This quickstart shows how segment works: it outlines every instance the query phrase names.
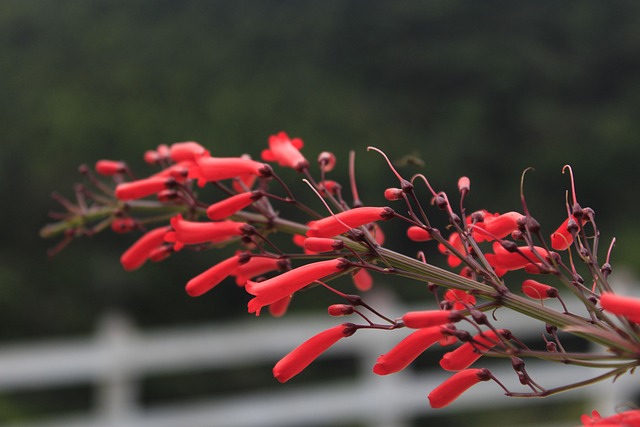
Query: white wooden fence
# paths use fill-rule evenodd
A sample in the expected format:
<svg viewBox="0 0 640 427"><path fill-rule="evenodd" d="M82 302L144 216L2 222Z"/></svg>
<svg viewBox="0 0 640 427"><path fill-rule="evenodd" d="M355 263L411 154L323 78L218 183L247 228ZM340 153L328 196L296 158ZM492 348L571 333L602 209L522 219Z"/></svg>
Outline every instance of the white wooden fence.
<svg viewBox="0 0 640 427"><path fill-rule="evenodd" d="M355 356L358 362L358 371L355 380L300 386L292 382L282 386L274 380L274 387L267 390L248 390L245 394L148 408L140 404L137 389L142 378L159 373L182 372L239 367L255 364L271 364L313 334L340 321L321 315L280 319L250 318L241 322L154 331L137 331L122 316L107 316L93 338L27 343L0 347L0 392L52 389L75 384L93 384L98 391L93 410L89 414L59 416L39 422L3 424L12 427L173 427L337 426L357 422L370 427L404 427L416 416L442 415L454 411L459 414L466 410L513 408L519 405L539 405L541 412L548 402L583 401L585 412L595 407L611 412L636 389L634 378L621 380L614 390L609 383L545 399L516 399L504 397L493 382L478 384L449 407L435 411L429 408L426 395L448 375L438 369L417 374L404 372L384 377L373 375L371 369L377 356L389 350L400 338L400 334L377 331L361 331L330 349L329 354ZM550 387L570 380L572 375L580 375L580 370L561 365L540 367L530 362L527 367L537 381ZM500 380L516 378L507 362L491 370ZM520 336L528 330L521 319L510 315L506 325ZM408 308L385 307L385 313L404 313ZM567 424L550 422L548 426L574 426L580 424L577 419ZM541 426L539 420L530 425Z"/></svg>

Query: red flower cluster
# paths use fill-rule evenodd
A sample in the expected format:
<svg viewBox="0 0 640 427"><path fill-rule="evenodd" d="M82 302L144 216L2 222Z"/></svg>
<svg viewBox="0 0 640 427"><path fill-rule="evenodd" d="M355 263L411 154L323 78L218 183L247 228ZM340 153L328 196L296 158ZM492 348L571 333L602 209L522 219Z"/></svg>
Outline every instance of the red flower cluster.
<svg viewBox="0 0 640 427"><path fill-rule="evenodd" d="M445 407L476 383L492 379L510 396L546 396L587 382L547 390L534 381L527 372L523 358L536 358L610 369L595 380L616 377L637 367L639 350L640 299L615 294L607 280L611 270L608 252L605 264L597 264L598 235L592 209L580 207L573 190L566 206L566 219L551 233L545 233L529 212L523 197L522 212L499 213L480 209L468 215L463 203L472 186L468 177L458 179L459 209L449 202L448 194L436 191L422 174L406 180L388 163L398 182L379 195L399 208L364 205L359 198L352 163L350 187L354 200L350 205L342 196L342 184L327 177L337 164L334 154L324 151L317 156L318 179L314 178L309 160L302 154L303 142L282 132L270 137L259 162L246 155L235 157L216 157L194 140L161 146L144 154L145 161L161 170L137 180L123 161L101 160L96 163L95 172L116 185L110 187L85 170L102 195L79 194L78 206L60 198L68 213L58 216L61 221L48 227L45 234L65 233L66 239L111 227L116 232L144 231L143 235L121 256L121 265L130 272L150 261L161 261L177 251L210 249L237 243L241 249L187 281L186 290L189 296L200 297L231 276L248 294L248 312L258 315L265 306L276 317L285 314L293 295L305 288L317 287L334 293L342 302L328 306L329 316L358 316L362 323L344 323L321 332L300 345L276 364L272 372L278 381L285 382L297 375L331 346L362 328L386 331L408 328L413 330L376 361L372 372L382 376L402 371L433 345L458 345L441 357L440 368L455 373L429 394L431 407ZM392 275L423 282L436 301L436 308L412 311L394 319L369 306L361 296L343 292L331 283L341 276L350 277L357 292L372 289L376 275ZM449 268L445 269L428 262L422 250L415 259L385 247L381 221L402 221L408 240L437 248ZM509 331L497 326L500 309L511 309L542 323L546 352L532 350ZM328 209L319 213L298 200L268 162L272 162L302 174ZM527 388L525 392L513 392L502 385L487 369L471 367L486 354L509 359L519 382ZM558 331L574 334L602 346L605 356L565 352ZM582 420L585 426L640 425L635 411L630 411L603 419L596 413ZM563 285L585 306L581 311L571 313L561 298ZM304 221L282 218L274 203L287 204L305 215ZM433 226L429 216L436 207L447 217L447 236ZM211 203L200 201L197 187L211 186L223 195ZM270 237L275 232L289 232L297 248L292 252ZM508 287L509 272L517 270L538 278L526 277L518 287ZM423 182L430 194L433 208L422 203L413 188ZM91 231L83 228L96 218L101 219ZM581 275L575 260L584 261L585 276ZM88 196L95 204L87 207Z"/></svg>
<svg viewBox="0 0 640 427"><path fill-rule="evenodd" d="M585 415L581 416L581 421L585 427L590 427L594 426L603 427L636 427L640 426L640 410L630 410L604 418L603 419L597 411L592 412L591 416Z"/></svg>

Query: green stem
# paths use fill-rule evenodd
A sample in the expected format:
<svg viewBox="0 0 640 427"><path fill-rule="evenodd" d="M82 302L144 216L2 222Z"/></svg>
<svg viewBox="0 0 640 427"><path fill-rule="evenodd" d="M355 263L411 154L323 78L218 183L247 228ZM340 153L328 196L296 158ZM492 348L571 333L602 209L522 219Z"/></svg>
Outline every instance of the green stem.
<svg viewBox="0 0 640 427"><path fill-rule="evenodd" d="M587 340L610 348L627 357L636 359L640 350L640 345L621 338L618 334L579 317L563 313L553 310L514 294L506 289L499 291L489 284L478 282L455 273L423 262L383 247L379 247L375 250L392 268L387 272L445 287L469 291L489 301L497 303L507 308L531 318L550 324ZM72 228L113 215L114 210L124 207L124 203L105 207L90 209L82 215L75 216L63 221L45 226L39 233L44 237L52 237ZM232 216L233 219L270 225L280 231L291 234L305 234L309 228L303 224L279 218L269 219L259 214L242 211ZM133 211L170 213L185 211L189 207L178 205L165 205L159 202L149 201L136 201L127 203L128 208ZM366 253L370 250L364 245L344 237L336 237L343 240L348 247L360 253Z"/></svg>
<svg viewBox="0 0 640 427"><path fill-rule="evenodd" d="M508 393L508 397L545 397L567 391L583 387L597 383L611 377L615 377L623 374L635 365L631 364L624 367L614 369L603 374L586 380L551 389L546 390L540 393L533 394L529 393Z"/></svg>

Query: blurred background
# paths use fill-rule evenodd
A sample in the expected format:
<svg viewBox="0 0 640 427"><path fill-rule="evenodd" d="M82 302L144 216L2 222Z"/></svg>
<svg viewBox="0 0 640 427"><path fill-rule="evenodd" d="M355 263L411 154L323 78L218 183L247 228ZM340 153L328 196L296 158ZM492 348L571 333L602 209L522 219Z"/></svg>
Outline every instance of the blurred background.
<svg viewBox="0 0 640 427"><path fill-rule="evenodd" d="M217 156L258 155L270 135L282 130L305 141L304 155L313 160L323 150L333 151L339 160L334 179L346 180L348 150L355 150L361 198L368 204L384 204L381 191L396 181L378 156L365 150L370 144L384 150L407 175L423 171L436 187L453 192L459 175L471 177L470 209L519 210L520 175L527 166L535 168L524 183L530 210L550 232L564 219L568 176L562 174L563 164L573 165L580 203L595 208L604 248L615 235L614 270L634 277L640 270L636 249L640 244L637 160L640 154L640 3L629 1L341 1L67 0L6 0L0 3L0 198L3 229L0 262L0 344L8 377L31 348L42 355L62 342L89 351L96 362L76 361L63 352L53 359L87 373L105 354L95 350L100 343L144 339L161 346L163 331L176 338L196 331L242 337L242 326L284 328L289 322L249 318L244 307L248 296L234 286L224 286L196 300L186 296L182 287L189 278L221 259L218 253L180 255L130 274L123 271L117 259L135 237L106 234L76 241L51 260L45 254L57 241L39 239L38 230L48 221L47 212L59 209L49 196L55 189L71 198L79 165L103 158L124 159L144 176L143 152L160 144L196 139ZM152 413L171 420L161 409L197 401L210 408L230 397L259 392L271 396L321 382L332 376L348 383L358 368L352 356L338 354L292 385L280 386L271 377L272 362L322 326L300 322L307 329L289 334L283 349L264 349L264 359L208 366L206 354L220 347L211 339L191 371L174 366L138 374L134 384L119 370L73 376L74 370L45 381L46 366L36 379L0 380L0 424L30 425L60 417L77 417L77 425L147 425L142 421L91 421L96 408L132 404L120 413ZM580 414L589 410L583 400L550 402L545 410L519 405L517 412L470 405L469 411L429 411L426 396L432 385L424 384L419 397L425 408L402 421L402 426L439 425L506 425L524 418L532 425L576 425ZM361 405L362 417L311 421L306 425L363 426L401 426L365 415L369 404L393 407L391 400L357 400L348 406ZM292 315L323 318L314 293L293 306ZM402 288L397 300L416 304L420 293ZM264 413L263 418L237 425L286 425ZM229 419L205 417L198 425L235 426ZM105 397L103 382L125 385L112 397ZM390 229L390 246L403 250L404 241ZM171 341L155 355L176 351L177 342ZM393 378L382 378L377 387L392 387ZM260 353L261 349L251 346L236 352ZM608 414L616 408L597 408ZM484 389L500 397L494 387Z"/></svg>

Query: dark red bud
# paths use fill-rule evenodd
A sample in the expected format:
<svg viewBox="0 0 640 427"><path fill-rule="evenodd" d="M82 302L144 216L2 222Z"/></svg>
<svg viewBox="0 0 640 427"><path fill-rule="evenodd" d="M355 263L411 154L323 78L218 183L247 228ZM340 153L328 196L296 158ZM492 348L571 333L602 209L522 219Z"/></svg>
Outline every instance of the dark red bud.
<svg viewBox="0 0 640 427"><path fill-rule="evenodd" d="M512 366L515 371L522 371L525 366L525 362L520 358L516 357L512 357L511 362L512 362Z"/></svg>
<svg viewBox="0 0 640 427"><path fill-rule="evenodd" d="M571 233L573 234L578 232L579 228L578 224L574 218L572 217L568 220L567 225L567 230Z"/></svg>
<svg viewBox="0 0 640 427"><path fill-rule="evenodd" d="M572 214L575 218L580 219L581 219L584 213L582 208L576 201L572 207Z"/></svg>
<svg viewBox="0 0 640 427"><path fill-rule="evenodd" d="M401 182L401 189L406 193L413 191L414 186L407 180L403 179Z"/></svg>
<svg viewBox="0 0 640 427"><path fill-rule="evenodd" d="M472 311L471 309L471 315L473 319L477 324L484 325L488 324L487 318L485 314L482 312L478 310L473 309Z"/></svg>
<svg viewBox="0 0 640 427"><path fill-rule="evenodd" d="M514 242L507 240L503 240L499 242L505 250L511 253L514 253L518 251L518 245Z"/></svg>
<svg viewBox="0 0 640 427"><path fill-rule="evenodd" d="M438 208L442 210L446 210L448 206L448 202L447 202L446 198L441 195L439 195L435 197L434 203Z"/></svg>

